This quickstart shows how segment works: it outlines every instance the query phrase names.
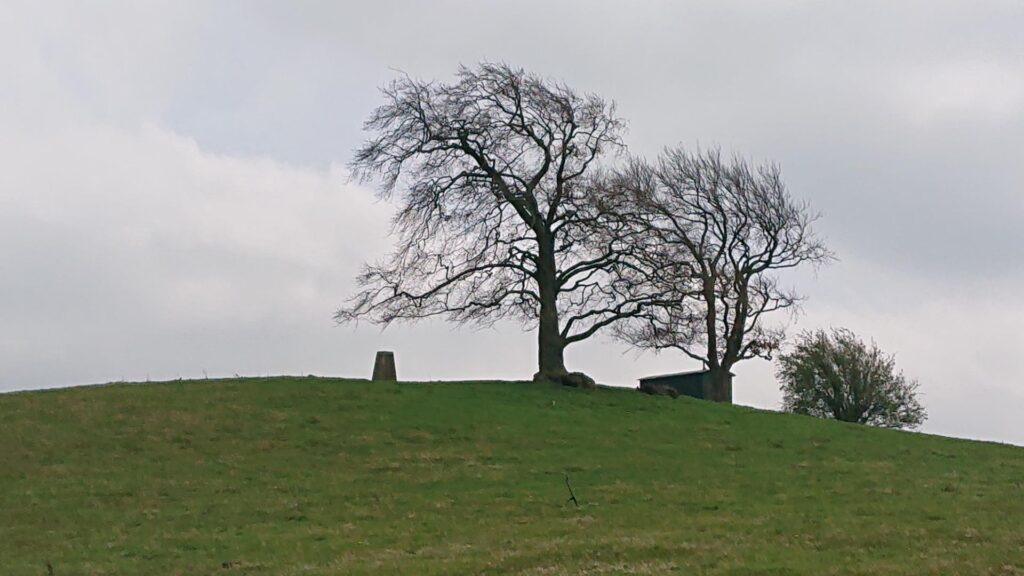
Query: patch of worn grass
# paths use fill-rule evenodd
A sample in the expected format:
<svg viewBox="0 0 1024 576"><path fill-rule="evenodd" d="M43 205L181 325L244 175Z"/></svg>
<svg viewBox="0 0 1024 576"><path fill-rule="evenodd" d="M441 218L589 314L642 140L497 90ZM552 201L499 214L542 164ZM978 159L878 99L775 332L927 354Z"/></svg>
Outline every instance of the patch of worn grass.
<svg viewBox="0 0 1024 576"><path fill-rule="evenodd" d="M689 400L649 396L623 390L582 391L532 383L375 383L314 378L270 378L91 387L0 395L0 574L43 575L49 562L57 574L226 574L311 575L342 574L863 574L1024 574L1024 449L869 428ZM570 504L563 475L568 474L581 506Z"/></svg>

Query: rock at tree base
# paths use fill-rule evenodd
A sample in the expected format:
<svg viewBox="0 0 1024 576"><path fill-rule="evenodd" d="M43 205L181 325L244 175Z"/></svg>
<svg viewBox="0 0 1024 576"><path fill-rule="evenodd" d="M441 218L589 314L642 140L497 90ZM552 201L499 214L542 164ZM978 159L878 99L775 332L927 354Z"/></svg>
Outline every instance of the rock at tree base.
<svg viewBox="0 0 1024 576"><path fill-rule="evenodd" d="M676 399L679 395L679 392L670 386L655 384L654 385L644 386L637 389L644 393L652 395L660 395L669 396Z"/></svg>
<svg viewBox="0 0 1024 576"><path fill-rule="evenodd" d="M544 375L539 372L533 376L534 381L550 381L561 384L565 386L581 388L596 388L596 382L589 376L581 372L574 372L555 375Z"/></svg>

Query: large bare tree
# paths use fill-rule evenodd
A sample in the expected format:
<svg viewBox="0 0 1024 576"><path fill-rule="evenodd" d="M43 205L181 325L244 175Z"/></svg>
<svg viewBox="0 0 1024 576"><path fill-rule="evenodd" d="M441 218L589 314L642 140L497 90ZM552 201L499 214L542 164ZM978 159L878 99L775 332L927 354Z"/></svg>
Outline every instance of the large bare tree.
<svg viewBox="0 0 1024 576"><path fill-rule="evenodd" d="M802 298L780 284L777 272L805 264L818 265L833 257L811 229L815 218L807 203L791 198L776 164L753 166L741 158L724 159L718 149L692 153L679 148L666 150L653 164L636 158L615 173L608 188L622 218L643 231L636 246L652 272L651 280L671 295L669 302L649 309L616 328L617 335L635 346L657 350L674 348L703 363L711 371L715 401L731 401L727 380L730 369L741 360L757 357L770 358L784 337L784 329L765 321L770 313L794 309Z"/></svg>
<svg viewBox="0 0 1024 576"><path fill-rule="evenodd" d="M617 321L641 312L647 300L643 287L619 272L630 266L623 235L630 229L597 202L591 184L603 156L621 151L624 124L615 114L614 105L593 94L583 94L504 64L485 63L473 68L460 67L455 83L424 82L403 75L382 89L385 102L375 110L364 126L374 136L358 150L351 165L358 179L378 182L381 198L398 200L399 208L392 224L398 247L387 261L366 266L357 279L361 290L335 315L339 322L364 319L381 324L439 316L458 322L488 325L508 317L538 327L538 369L535 378L579 384L581 375L566 372L563 350Z"/></svg>

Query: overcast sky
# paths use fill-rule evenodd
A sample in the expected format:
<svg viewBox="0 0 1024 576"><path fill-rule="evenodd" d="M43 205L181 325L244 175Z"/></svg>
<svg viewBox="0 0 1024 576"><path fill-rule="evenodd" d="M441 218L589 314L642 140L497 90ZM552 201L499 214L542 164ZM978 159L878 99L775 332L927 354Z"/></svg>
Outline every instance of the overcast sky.
<svg viewBox="0 0 1024 576"><path fill-rule="evenodd" d="M652 155L665 145L717 144L755 159L778 161L792 192L823 213L818 229L841 259L820 272L787 277L809 298L792 331L845 325L892 354L907 375L918 379L930 417L924 431L1024 444L1024 334L1024 3L1014 0L982 2L527 2L175 2L2 2L0 8L0 391L114 381L288 373L369 377L375 349L393 349L401 379L528 379L535 370L535 335L512 323L477 332L436 322L391 328L333 326L332 313L354 290L353 277L362 262L387 253L390 205L376 201L371 189L351 183L344 165L364 136L360 125L380 99L377 89L399 71L449 81L458 65L498 59L615 100L629 124L628 143L635 153ZM634 386L641 375L697 368L680 354L637 355L606 338L568 348L567 364L608 383ZM770 363L755 360L736 367L736 402L776 409L781 399Z"/></svg>

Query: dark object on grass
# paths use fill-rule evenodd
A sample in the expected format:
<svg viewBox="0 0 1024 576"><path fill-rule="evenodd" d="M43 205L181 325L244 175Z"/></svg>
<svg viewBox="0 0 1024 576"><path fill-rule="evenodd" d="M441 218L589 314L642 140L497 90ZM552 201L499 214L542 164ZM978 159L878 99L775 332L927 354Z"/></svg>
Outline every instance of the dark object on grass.
<svg viewBox="0 0 1024 576"><path fill-rule="evenodd" d="M378 351L376 355L372 378L372 381L397 381L394 353L390 351Z"/></svg>
<svg viewBox="0 0 1024 576"><path fill-rule="evenodd" d="M645 377L640 379L640 389L651 394L666 394L665 389L669 389L674 392L673 397L683 395L701 399L732 403L732 373L726 373L724 379L716 385L712 370L695 371Z"/></svg>
<svg viewBox="0 0 1024 576"><path fill-rule="evenodd" d="M645 386L643 384L639 389L641 392L652 395L661 395L668 396L672 398L676 398L679 396L679 392L674 388L670 386L662 384L654 384Z"/></svg>
<svg viewBox="0 0 1024 576"><path fill-rule="evenodd" d="M565 478L565 482L570 494L570 498L566 502L572 501L576 507L579 507L579 503L570 484L568 475L566 473Z"/></svg>

